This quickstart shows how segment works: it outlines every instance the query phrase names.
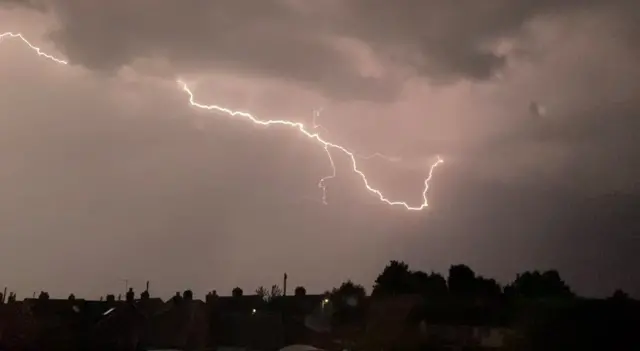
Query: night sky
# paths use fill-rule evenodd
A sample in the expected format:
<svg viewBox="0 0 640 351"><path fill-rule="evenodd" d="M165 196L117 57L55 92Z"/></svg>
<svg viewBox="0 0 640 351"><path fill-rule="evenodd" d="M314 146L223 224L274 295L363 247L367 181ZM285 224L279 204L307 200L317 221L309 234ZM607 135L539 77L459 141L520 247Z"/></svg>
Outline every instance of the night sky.
<svg viewBox="0 0 640 351"><path fill-rule="evenodd" d="M640 297L640 6L636 0L485 0L438 1L384 0L41 0L0 0L0 32L19 32L46 52L69 61L66 67L38 56L20 40L5 38L0 44L0 281L22 297L45 289L53 296L95 297L124 290L124 278L140 292L150 279L152 295L166 297L191 287L199 298L212 289L227 295L235 285L250 293L261 285L279 284L287 271L290 289L303 284L310 293L325 291L350 278L370 290L376 276L391 259L403 260L415 269L445 272L451 264L467 263L478 273L507 283L524 270L556 268L578 294L604 297L619 288ZM313 127L313 111L322 108L316 131L325 139L366 157L377 152L396 159L356 159L371 184L391 199L419 206L429 166L440 156L446 161L435 169L428 193L429 208L417 212L383 203L366 189L345 154L332 150L337 176L327 181L326 206L317 182L333 172L324 148L292 128L255 126L243 119L193 108L175 79L186 81L199 102L247 111L263 119L286 119Z"/></svg>

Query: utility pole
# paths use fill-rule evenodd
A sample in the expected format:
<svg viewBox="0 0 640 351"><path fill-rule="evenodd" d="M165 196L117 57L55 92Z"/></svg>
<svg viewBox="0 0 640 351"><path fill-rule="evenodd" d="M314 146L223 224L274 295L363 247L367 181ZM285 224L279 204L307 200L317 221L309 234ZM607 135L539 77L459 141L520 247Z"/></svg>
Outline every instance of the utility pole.
<svg viewBox="0 0 640 351"><path fill-rule="evenodd" d="M287 279L288 277L286 273L284 273L283 286L283 296L286 296L287 290Z"/></svg>

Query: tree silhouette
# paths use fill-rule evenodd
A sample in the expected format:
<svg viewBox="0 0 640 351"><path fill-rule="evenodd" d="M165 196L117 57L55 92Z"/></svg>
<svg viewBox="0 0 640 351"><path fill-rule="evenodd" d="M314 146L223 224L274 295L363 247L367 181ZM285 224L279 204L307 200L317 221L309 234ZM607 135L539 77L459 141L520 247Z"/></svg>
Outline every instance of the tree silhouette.
<svg viewBox="0 0 640 351"><path fill-rule="evenodd" d="M283 292L281 288L277 285L272 285L271 290L269 294L269 300L272 300L283 295Z"/></svg>
<svg viewBox="0 0 640 351"><path fill-rule="evenodd" d="M399 261L392 260L384 269L382 273L376 278L373 290L372 295L376 296L381 295L388 295L405 294L415 292L414 284L412 282L412 276L408 266L406 263Z"/></svg>
<svg viewBox="0 0 640 351"><path fill-rule="evenodd" d="M106 302L111 303L115 302L116 300L115 295L113 294L108 294L106 297Z"/></svg>
<svg viewBox="0 0 640 351"><path fill-rule="evenodd" d="M626 301L630 299L628 294L622 290L620 289L615 290L615 291L610 298L610 299L618 301Z"/></svg>
<svg viewBox="0 0 640 351"><path fill-rule="evenodd" d="M447 281L449 292L452 296L462 298L468 298L473 297L476 293L476 276L474 271L466 265L461 264L459 265L452 265L449 270Z"/></svg>
<svg viewBox="0 0 640 351"><path fill-rule="evenodd" d="M306 290L303 286L299 286L295 288L294 293L295 296L306 296Z"/></svg>
<svg viewBox="0 0 640 351"><path fill-rule="evenodd" d="M505 288L505 293L509 296L514 297L514 296L539 299L542 298L566 298L574 296L570 288L561 278L559 274L556 270L551 270L543 273L536 271L518 274L514 282Z"/></svg>
<svg viewBox="0 0 640 351"><path fill-rule="evenodd" d="M435 299L441 298L447 295L448 291L446 279L442 275L435 273L428 274L421 271L416 271L411 273L411 277L414 293L418 293L426 298Z"/></svg>
<svg viewBox="0 0 640 351"><path fill-rule="evenodd" d="M232 290L232 296L235 297L242 297L243 295L243 290L241 288L237 287Z"/></svg>
<svg viewBox="0 0 640 351"><path fill-rule="evenodd" d="M341 286L332 290L329 295L329 298L333 305L335 313L334 314L334 322L337 322L338 324L347 323L360 319L364 316L365 311L365 307L363 303L366 296L366 291L363 286L356 284L350 280L349 280L341 284Z"/></svg>
<svg viewBox="0 0 640 351"><path fill-rule="evenodd" d="M268 299L269 293L267 289L263 286L260 286L255 290L255 294L265 301Z"/></svg>
<svg viewBox="0 0 640 351"><path fill-rule="evenodd" d="M76 298L74 294L72 293L68 296L68 300L71 301L77 300L76 299Z"/></svg>
<svg viewBox="0 0 640 351"><path fill-rule="evenodd" d="M377 296L408 294L419 294L426 298L433 299L440 299L447 296L449 290L447 286L447 280L440 274L432 272L428 273L420 271L411 271L406 263L393 260L385 267L383 271L376 279L372 295ZM460 267L453 270L455 274ZM454 286L456 283L456 277L454 277Z"/></svg>
<svg viewBox="0 0 640 351"><path fill-rule="evenodd" d="M475 297L480 298L486 300L496 300L502 297L502 287L495 279L485 278L481 276L477 276L475 284Z"/></svg>
<svg viewBox="0 0 640 351"><path fill-rule="evenodd" d="M258 287L255 292L257 296L260 296L265 302L269 302L274 300L276 298L282 296L283 292L282 291L278 285L273 285L270 290L268 290L263 286Z"/></svg>

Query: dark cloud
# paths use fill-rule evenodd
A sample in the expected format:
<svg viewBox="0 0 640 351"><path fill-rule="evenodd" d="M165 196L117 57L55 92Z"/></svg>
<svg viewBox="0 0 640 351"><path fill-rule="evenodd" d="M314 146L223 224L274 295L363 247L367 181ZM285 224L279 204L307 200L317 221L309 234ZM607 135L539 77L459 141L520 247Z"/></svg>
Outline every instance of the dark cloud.
<svg viewBox="0 0 640 351"><path fill-rule="evenodd" d="M447 80L464 78L478 80L490 79L507 64L506 54L493 51L491 46L499 40L511 38L520 34L529 21L542 16L554 16L583 11L608 11L613 13L626 24L637 24L640 14L632 9L637 6L637 2L632 0L614 0L609 2L576 0L532 0L518 1L500 0L482 1L466 0L447 3L446 2L400 0L391 2L383 0L355 0L349 2L351 11L345 26L351 32L371 43L375 43L379 49L387 51L391 55L416 67L428 77Z"/></svg>
<svg viewBox="0 0 640 351"><path fill-rule="evenodd" d="M140 58L162 57L172 62L177 73L202 72L209 70L230 70L249 75L262 75L296 81L318 89L332 97L387 99L397 87L390 80L369 78L358 74L355 61L331 43L328 29L321 26L313 19L280 0L253 2L226 0L197 0L186 3L171 1L102 1L98 0L76 1L57 0L52 2L52 10L60 21L60 28L51 34L51 38L72 62L95 70L113 71Z"/></svg>
<svg viewBox="0 0 640 351"><path fill-rule="evenodd" d="M470 0L453 3L414 1L355 0L322 4L308 4L282 0L268 0L257 2L222 0L196 0L185 3L165 0L151 1L50 0L52 9L60 21L60 28L52 34L53 40L72 61L90 68L105 71L114 70L139 58L163 57L173 61L177 70L231 69L248 74L266 75L295 80L316 88L333 97L349 98L390 99L399 88L398 82L403 77L368 77L358 73L357 66L362 64L330 43L333 34L360 40L374 48L377 58L412 67L434 82L451 82L461 79L484 80L493 78L508 62L506 53L496 52L493 47L499 40L517 36L529 21L540 16L582 11L586 8L614 13L632 28L637 21L633 11L634 1L616 0L607 2L567 0L518 1L496 0L481 2ZM332 7L331 11L322 9Z"/></svg>

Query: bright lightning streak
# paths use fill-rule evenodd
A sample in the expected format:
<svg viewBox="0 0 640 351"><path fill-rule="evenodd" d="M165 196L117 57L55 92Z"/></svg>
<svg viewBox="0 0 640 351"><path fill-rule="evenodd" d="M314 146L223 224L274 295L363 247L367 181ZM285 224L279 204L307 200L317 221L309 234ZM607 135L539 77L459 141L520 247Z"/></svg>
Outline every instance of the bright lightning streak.
<svg viewBox="0 0 640 351"><path fill-rule="evenodd" d="M324 177L319 180L318 186L322 191L322 202L325 206L328 204L327 199L327 188L325 183L327 180L335 178L337 172L335 164L331 154L327 145L325 145L324 148L330 162L332 170L332 174ZM368 156L361 156L356 154L357 157L364 159L371 159L377 157L384 159L391 162L399 162L401 158L392 158L379 153L375 153ZM313 129L317 129L319 128L328 131L324 126L320 125L317 121L320 115L324 108L321 108L313 111L313 117L312 119Z"/></svg>
<svg viewBox="0 0 640 351"><path fill-rule="evenodd" d="M320 137L318 133L313 133L307 130L302 123L285 120L262 120L255 117L250 113L239 111L234 111L227 108L215 105L208 105L197 102L193 93L186 83L179 80L177 82L181 88L189 97L189 104L194 107L201 109L220 112L232 117L241 117L257 125L268 126L277 125L286 126L297 130L307 137L321 144L329 157L333 171L333 175L322 178L318 186L325 190L324 182L328 179L335 177L336 169L329 149L336 149L349 157L354 172L359 175L366 189L370 192L377 196L380 201L392 206L400 206L412 211L419 211L428 207L427 193L429 189L429 183L437 166L445 162L438 156L436 161L430 166L427 178L424 181L424 187L422 193L422 201L419 205L411 206L407 202L399 201L393 201L388 198L379 190L371 186L366 176L358 167L355 154L341 146L327 141ZM20 40L40 56L59 64L68 65L68 61L43 52L40 48L32 44L20 33L8 32L0 34L0 42L6 38L16 39ZM314 126L316 126L315 121L316 116L319 115L319 111L314 116ZM323 202L326 203L326 191L323 197Z"/></svg>
<svg viewBox="0 0 640 351"><path fill-rule="evenodd" d="M189 104L200 109L216 111L234 117L239 116L257 125L266 126L278 125L285 126L296 129L307 137L317 142L327 150L330 148L335 149L343 153L349 157L351 161L353 171L359 175L368 191L376 195L380 201L393 206L402 206L408 210L417 211L425 209L428 205L427 194L429 187L429 183L437 166L444 162L439 156L435 162L430 166L428 177L424 181L424 188L422 194L422 203L416 206L412 206L405 202L401 201L393 201L388 198L379 190L371 186L367 177L358 167L356 159L356 155L339 145L327 141L320 137L318 133L312 133L305 128L304 124L287 120L262 120L255 117L251 113L240 111L236 111L217 105L209 105L197 102L193 93L186 83L179 80L176 82L182 86L183 91L189 95Z"/></svg>
<svg viewBox="0 0 640 351"><path fill-rule="evenodd" d="M322 202L325 206L328 204L327 199L327 188L325 183L327 180L335 178L337 173L336 167L334 161L327 145L325 145L324 148L330 163L332 170L332 174L324 177L320 179L318 183L318 187L322 190ZM314 130L320 128L326 130L323 126L319 125L316 121L323 109L323 108L313 111L313 117L312 121Z"/></svg>
<svg viewBox="0 0 640 351"><path fill-rule="evenodd" d="M325 183L327 180L335 178L337 173L335 164L331 154L329 150L329 146L328 145L324 145L324 149L329 159L332 170L332 174L328 176L321 178L318 184L318 187L322 189L322 201L324 205L328 205L327 198L327 189Z"/></svg>
<svg viewBox="0 0 640 351"><path fill-rule="evenodd" d="M68 61L61 59L55 57L44 52L39 48L30 43L22 34L18 33L8 32L0 34L0 43L4 38L18 39L20 40L39 55L57 63L67 65Z"/></svg>

